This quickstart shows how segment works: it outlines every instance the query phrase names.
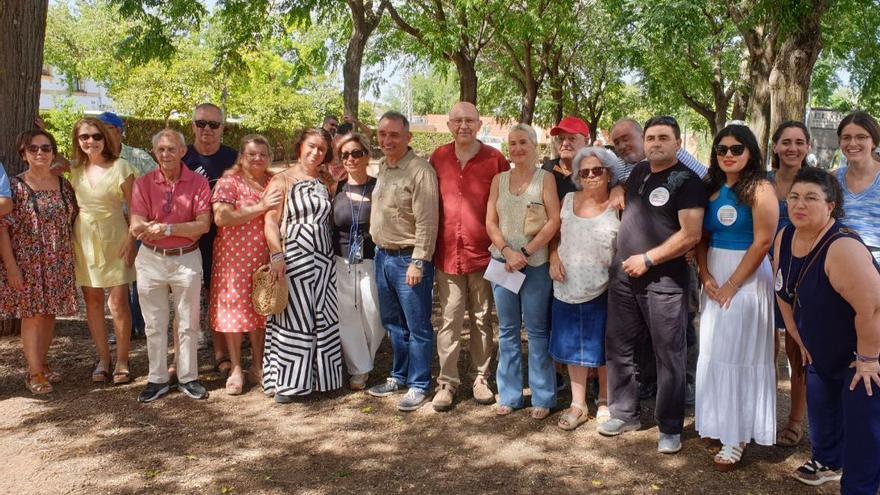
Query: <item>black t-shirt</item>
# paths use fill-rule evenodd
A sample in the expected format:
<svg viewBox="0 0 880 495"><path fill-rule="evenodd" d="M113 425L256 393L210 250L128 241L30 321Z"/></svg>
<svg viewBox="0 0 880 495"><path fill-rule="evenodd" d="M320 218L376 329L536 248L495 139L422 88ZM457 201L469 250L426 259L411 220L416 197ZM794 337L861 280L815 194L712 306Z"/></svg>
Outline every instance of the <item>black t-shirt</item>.
<svg viewBox="0 0 880 495"><path fill-rule="evenodd" d="M370 197L375 188L378 179L372 177L363 185L350 185L344 180L337 185L336 194L333 201L333 218L334 222L333 241L334 254L346 258L349 254L352 225L356 223L359 233L363 236L362 257L366 259L373 259L375 254L375 245L369 233L369 223L371 211L371 201L353 202L345 192L349 191L357 196ZM352 221L356 213L357 221Z"/></svg>
<svg viewBox="0 0 880 495"><path fill-rule="evenodd" d="M571 179L571 175L566 175L554 169L560 162L559 158L547 160L543 163L541 168L546 171L553 173L556 184L558 197L561 202L565 195L571 192L575 192L578 190Z"/></svg>
<svg viewBox="0 0 880 495"><path fill-rule="evenodd" d="M633 255L641 254L661 244L681 229L678 217L679 210L694 208L706 208L708 201L707 189L698 176L679 162L669 168L657 173L651 173L649 162L640 162L633 170L626 184L626 206L623 212L618 237L618 249L613 267L619 277L628 277L620 267L622 261ZM638 291L647 289L660 292L683 292L689 285L687 264L684 255L652 267L641 277L629 279L634 289Z"/></svg>

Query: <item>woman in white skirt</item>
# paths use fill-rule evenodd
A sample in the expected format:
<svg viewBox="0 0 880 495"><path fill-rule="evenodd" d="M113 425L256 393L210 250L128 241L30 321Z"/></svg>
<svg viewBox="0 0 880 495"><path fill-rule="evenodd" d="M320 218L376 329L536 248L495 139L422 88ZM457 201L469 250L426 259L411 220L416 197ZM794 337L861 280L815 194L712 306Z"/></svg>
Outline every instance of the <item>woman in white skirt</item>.
<svg viewBox="0 0 880 495"><path fill-rule="evenodd" d="M697 250L697 259L703 287L699 358L697 363L695 422L700 437L720 440L723 446L714 459L715 466L722 471L732 470L740 460L745 446L752 440L761 445L773 445L775 441L775 377L773 321L773 277L767 254L772 242L779 215L778 204L773 187L765 178L760 149L752 132L743 125L729 125L720 131L714 140L710 167L707 179L710 195L710 204L704 222L704 237Z"/></svg>
<svg viewBox="0 0 880 495"><path fill-rule="evenodd" d="M369 224L372 192L375 188L376 179L367 175L370 152L369 141L362 134L348 134L338 139L336 151L348 175L337 184L333 205L334 230L333 235L333 247L336 258L337 284L339 303L340 334L344 359L350 376L350 389L355 390L364 390L369 372L373 369L374 358L385 333L378 311L378 300L373 261L375 246L369 234Z"/></svg>

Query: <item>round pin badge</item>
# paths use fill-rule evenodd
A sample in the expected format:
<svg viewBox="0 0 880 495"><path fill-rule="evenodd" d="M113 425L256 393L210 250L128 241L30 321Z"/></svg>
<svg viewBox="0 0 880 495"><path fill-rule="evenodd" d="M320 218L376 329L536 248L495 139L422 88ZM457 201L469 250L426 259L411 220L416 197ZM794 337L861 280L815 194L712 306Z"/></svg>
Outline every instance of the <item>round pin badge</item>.
<svg viewBox="0 0 880 495"><path fill-rule="evenodd" d="M670 196L670 192L664 187L658 187L651 192L649 196L649 201L651 205L658 207L665 205L669 200Z"/></svg>
<svg viewBox="0 0 880 495"><path fill-rule="evenodd" d="M731 226L736 222L737 218L737 210L732 206L728 205L724 205L718 209L717 214L717 218L720 223L724 226Z"/></svg>

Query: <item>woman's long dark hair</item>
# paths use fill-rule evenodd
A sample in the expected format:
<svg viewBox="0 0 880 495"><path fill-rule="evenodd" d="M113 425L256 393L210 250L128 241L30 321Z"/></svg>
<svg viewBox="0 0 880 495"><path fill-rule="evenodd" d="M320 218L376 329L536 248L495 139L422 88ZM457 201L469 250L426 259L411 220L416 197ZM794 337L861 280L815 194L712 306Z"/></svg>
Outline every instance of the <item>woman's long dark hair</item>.
<svg viewBox="0 0 880 495"><path fill-rule="evenodd" d="M749 152L749 160L741 171L738 180L731 189L739 202L750 207L754 206L755 194L758 184L766 180L760 148L754 135L750 129L743 125L734 124L724 127L715 137L712 144L710 165L706 180L710 195L719 190L726 182L726 174L720 167L715 149L723 137L732 137L739 143L744 145Z"/></svg>
<svg viewBox="0 0 880 495"><path fill-rule="evenodd" d="M777 145L785 130L789 128L797 128L801 130L805 137L807 144L811 144L811 136L809 130L805 124L799 121L794 121L790 120L780 124L772 136L772 141L774 145ZM772 168L777 169L780 167L780 159L777 153L771 151L772 154L771 161ZM807 157L805 156L800 167L805 167L809 166L807 162Z"/></svg>

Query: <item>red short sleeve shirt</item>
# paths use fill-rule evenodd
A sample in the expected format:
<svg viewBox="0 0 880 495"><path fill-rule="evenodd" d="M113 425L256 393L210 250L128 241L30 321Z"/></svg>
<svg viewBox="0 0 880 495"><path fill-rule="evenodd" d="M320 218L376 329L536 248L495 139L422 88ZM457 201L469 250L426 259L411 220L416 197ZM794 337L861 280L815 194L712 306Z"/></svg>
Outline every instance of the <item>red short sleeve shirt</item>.
<svg viewBox="0 0 880 495"><path fill-rule="evenodd" d="M172 224L192 222L200 215L211 212L211 193L207 179L191 171L182 163L180 177L175 184L168 183L159 168L135 180L132 197L131 214L142 217L148 221ZM166 249L185 247L190 245L194 242L187 238L173 236L150 242L154 246Z"/></svg>

